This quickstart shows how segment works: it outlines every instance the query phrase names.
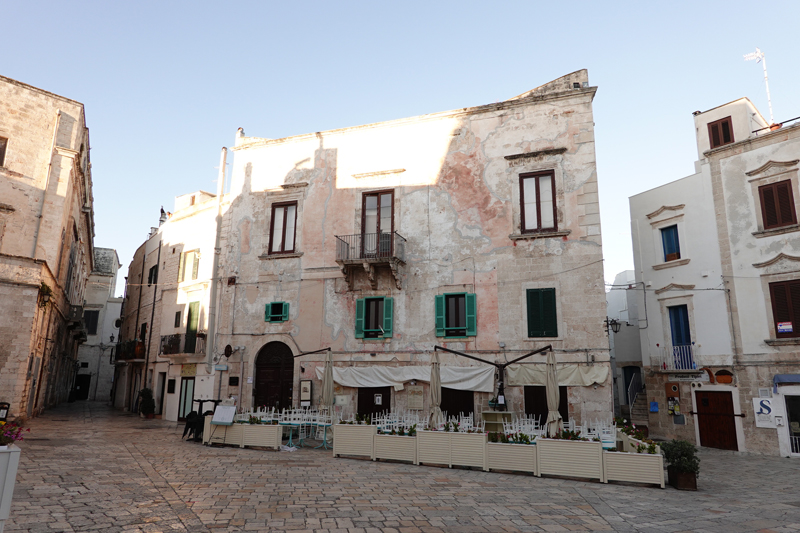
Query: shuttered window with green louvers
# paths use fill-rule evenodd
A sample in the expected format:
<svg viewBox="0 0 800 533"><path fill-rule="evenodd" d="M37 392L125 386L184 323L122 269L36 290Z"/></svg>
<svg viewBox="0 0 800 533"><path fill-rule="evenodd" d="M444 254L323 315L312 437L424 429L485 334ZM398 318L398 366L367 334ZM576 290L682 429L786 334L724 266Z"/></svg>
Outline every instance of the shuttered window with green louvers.
<svg viewBox="0 0 800 533"><path fill-rule="evenodd" d="M558 337L556 299L555 288L543 288L541 289L528 289L526 294L527 298L528 326L528 337Z"/></svg>
<svg viewBox="0 0 800 533"><path fill-rule="evenodd" d="M477 308L476 295L472 293L448 293L435 296L435 328L437 337L471 337L477 335Z"/></svg>
<svg viewBox="0 0 800 533"><path fill-rule="evenodd" d="M266 304L265 315L265 322L284 322L288 320L289 316L289 302L274 302Z"/></svg>
<svg viewBox="0 0 800 533"><path fill-rule="evenodd" d="M393 334L393 298L389 297L374 297L370 298L356 299L355 337L360 339L367 338L374 338L378 339L387 338L391 338Z"/></svg>

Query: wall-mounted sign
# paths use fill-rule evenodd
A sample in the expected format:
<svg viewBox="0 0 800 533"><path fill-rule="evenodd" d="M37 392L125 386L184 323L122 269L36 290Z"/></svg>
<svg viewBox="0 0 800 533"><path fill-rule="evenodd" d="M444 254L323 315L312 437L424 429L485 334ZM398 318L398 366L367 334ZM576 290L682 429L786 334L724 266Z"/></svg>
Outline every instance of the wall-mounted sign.
<svg viewBox="0 0 800 533"><path fill-rule="evenodd" d="M228 366L225 364L219 364L215 365L215 370L218 371L224 371L228 370Z"/></svg>
<svg viewBox="0 0 800 533"><path fill-rule="evenodd" d="M705 372L697 374L674 374L669 376L669 380L673 382L709 382L710 380L708 374Z"/></svg>
<svg viewBox="0 0 800 533"><path fill-rule="evenodd" d="M375 394L374 397L374 405L382 405L382 394Z"/></svg>
<svg viewBox="0 0 800 533"><path fill-rule="evenodd" d="M777 322L777 327L778 333L792 333L793 331L793 327L792 322L779 322L778 324Z"/></svg>
<svg viewBox="0 0 800 533"><path fill-rule="evenodd" d="M776 428L776 414L779 419L783 414L780 408L780 402L775 400L774 398L752 398L753 402L755 417L756 427L765 428Z"/></svg>
<svg viewBox="0 0 800 533"><path fill-rule="evenodd" d="M312 398L312 380L300 380L300 402L310 402Z"/></svg>
<svg viewBox="0 0 800 533"><path fill-rule="evenodd" d="M181 367L181 377L192 377L196 376L197 370L196 371L197 364L182 364Z"/></svg>
<svg viewBox="0 0 800 533"><path fill-rule="evenodd" d="M423 386L419 385L415 385L407 387L407 397L408 409L422 410L424 407Z"/></svg>
<svg viewBox="0 0 800 533"><path fill-rule="evenodd" d="M667 397L668 409L668 414L673 415L679 415L681 414L679 402L679 397Z"/></svg>

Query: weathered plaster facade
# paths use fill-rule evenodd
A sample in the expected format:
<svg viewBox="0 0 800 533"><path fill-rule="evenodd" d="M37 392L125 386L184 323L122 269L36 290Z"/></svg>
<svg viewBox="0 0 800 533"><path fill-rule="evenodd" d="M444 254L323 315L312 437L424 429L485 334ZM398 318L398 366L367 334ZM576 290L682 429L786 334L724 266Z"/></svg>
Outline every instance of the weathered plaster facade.
<svg viewBox="0 0 800 533"><path fill-rule="evenodd" d="M75 360L79 343L86 339L81 323L82 307L87 278L93 267L93 214L88 132L82 103L0 76L0 137L6 146L0 166L0 301L4 302L0 326L0 401L11 402L11 417L34 416L46 407L67 400L75 378ZM48 295L43 283L53 292Z"/></svg>
<svg viewBox="0 0 800 533"><path fill-rule="evenodd" d="M276 140L237 135L229 206L224 219L220 275L221 283L216 353L228 344L236 348L221 379L222 396L241 394L242 406L254 403L257 353L272 341L284 344L294 355L330 347L337 367L429 365L436 344L503 362L551 343L560 362L609 366L608 342L604 329L605 307L592 104L596 88L589 86L587 71L579 71L520 96L494 104ZM395 242L392 253L403 260L347 265L336 254L343 237L362 235L364 193L391 190L391 228L405 240ZM554 172L557 230L540 233L521 232L520 175L539 171ZM477 295L477 333L462 339L436 337L434 296L462 292ZM393 335L384 339L355 338L356 299L379 296L394 298ZM528 338L526 289L555 288L558 336L547 338ZM612 408L611 377L596 387L569 387L570 416L607 418ZM296 233L293 253L270 254L270 240L273 205L296 201ZM292 370L292 404L299 403L299 379L314 380L314 406L321 389L315 370L325 359L320 354L295 358ZM288 302L288 321L265 322L265 306L272 302ZM524 411L522 387L505 389L511 411ZM454 355L442 354L442 365L467 366L479 364ZM353 408L357 400L357 390L338 387L336 393ZM407 407L406 390L392 391L391 407ZM485 407L490 394L475 395L475 408ZM538 355L525 363L544 365L544 357ZM228 387L230 377L238 378L238 387Z"/></svg>
<svg viewBox="0 0 800 533"><path fill-rule="evenodd" d="M777 339L768 283L800 279L800 271L796 257L800 257L800 240L797 225L765 231L758 187L785 180L791 181L795 209L798 204L798 160L800 156L800 123L771 130L751 102L744 98L694 116L699 156L695 174L631 198L631 213L637 282L645 282L648 316L641 336L644 365L651 368L647 380L647 398L660 404L660 413L650 413L650 433L667 438L678 437L701 443L698 417L688 412L697 410L698 391L717 391L732 395L735 417L736 443L740 451L790 456L788 425L769 428L756 426L753 398L769 394L779 415L786 416L783 396L792 388L784 386L771 393L775 374L799 374L800 356L796 339ZM680 400L687 424L678 426L666 412L666 383L677 382L676 373L663 372L663 349L671 346L668 307L678 304L687 305L696 369L706 368L710 371L684 373L683 379L695 379L680 384ZM681 260L665 263L657 229L677 223L681 246ZM734 142L710 149L708 124L731 116ZM732 383L718 383L719 374L733 374Z"/></svg>

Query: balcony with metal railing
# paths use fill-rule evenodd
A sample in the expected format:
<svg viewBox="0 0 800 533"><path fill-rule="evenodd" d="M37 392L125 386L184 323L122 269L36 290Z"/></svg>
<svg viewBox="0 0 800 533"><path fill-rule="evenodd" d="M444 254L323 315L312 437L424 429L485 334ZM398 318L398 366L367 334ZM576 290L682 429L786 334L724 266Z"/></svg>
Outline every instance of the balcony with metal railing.
<svg viewBox="0 0 800 533"><path fill-rule="evenodd" d="M650 354L651 368L658 372L697 372L702 366L698 360L699 354L696 345L692 345L666 346L657 348L656 352Z"/></svg>
<svg viewBox="0 0 800 533"><path fill-rule="evenodd" d="M115 361L125 361L130 362L138 360L144 361L145 353L145 348L144 343L140 340L136 339L136 340L123 341L118 343L115 354Z"/></svg>
<svg viewBox="0 0 800 533"><path fill-rule="evenodd" d="M366 233L352 235L336 236L336 260L345 275L349 285L352 290L352 277L357 269L364 269L374 290L377 287L376 267L385 266L390 268L397 288L401 289L401 280L402 268L405 264L406 239L396 232Z"/></svg>
<svg viewBox="0 0 800 533"><path fill-rule="evenodd" d="M184 355L201 354L205 353L205 333L199 332L194 334L186 333L167 335L161 337L161 341L159 355Z"/></svg>

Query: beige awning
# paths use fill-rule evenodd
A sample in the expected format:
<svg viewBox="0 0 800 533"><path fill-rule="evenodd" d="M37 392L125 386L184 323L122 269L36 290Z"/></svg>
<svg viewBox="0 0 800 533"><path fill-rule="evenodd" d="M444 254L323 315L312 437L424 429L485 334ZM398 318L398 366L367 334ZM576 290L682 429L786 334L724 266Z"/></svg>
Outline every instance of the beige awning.
<svg viewBox="0 0 800 533"><path fill-rule="evenodd" d="M608 377L609 367L601 364L589 365L567 364L558 364L557 379L559 386L589 386L595 384L604 385ZM508 366L506 370L507 384L512 386L531 385L546 385L546 379L547 371L546 364L516 364Z"/></svg>

